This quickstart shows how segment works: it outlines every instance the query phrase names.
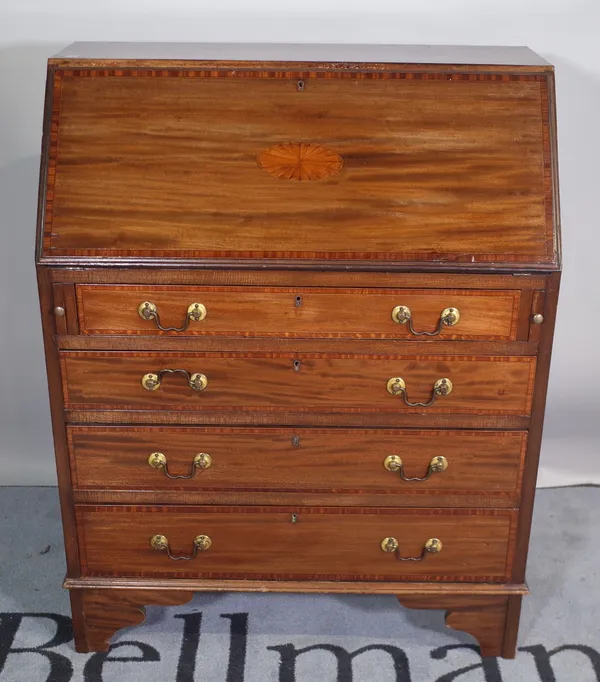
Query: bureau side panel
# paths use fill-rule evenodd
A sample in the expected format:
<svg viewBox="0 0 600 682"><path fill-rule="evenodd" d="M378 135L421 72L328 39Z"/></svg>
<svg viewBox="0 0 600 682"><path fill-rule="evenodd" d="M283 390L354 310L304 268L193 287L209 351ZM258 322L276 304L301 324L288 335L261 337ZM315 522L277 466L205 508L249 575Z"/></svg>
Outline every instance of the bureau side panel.
<svg viewBox="0 0 600 682"><path fill-rule="evenodd" d="M533 393L532 412L527 452L524 470L515 560L513 566L513 582L524 582L530 537L535 492L542 438L553 339L560 281L560 273L552 273L547 280L543 312L544 321L541 327L535 384Z"/></svg>
<svg viewBox="0 0 600 682"><path fill-rule="evenodd" d="M64 405L59 356L55 338L57 332L54 312L54 300L50 274L46 268L38 267L37 273L43 331L51 415L60 499L68 576L75 578L80 575L78 546L76 534L72 487L65 421Z"/></svg>

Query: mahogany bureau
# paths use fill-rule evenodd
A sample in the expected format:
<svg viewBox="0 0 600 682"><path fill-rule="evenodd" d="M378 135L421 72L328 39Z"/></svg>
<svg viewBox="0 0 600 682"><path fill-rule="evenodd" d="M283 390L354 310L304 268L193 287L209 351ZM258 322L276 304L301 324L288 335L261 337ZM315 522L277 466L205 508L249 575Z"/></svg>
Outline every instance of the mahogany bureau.
<svg viewBox="0 0 600 682"><path fill-rule="evenodd" d="M51 404L76 647L79 652L104 650L118 628L143 621L145 605L183 604L197 591L335 592L393 594L407 607L445 610L448 625L474 634L484 655L514 657L525 572L560 270L553 66L525 48L495 48L293 45L146 45L77 43L49 61L42 156L37 261Z"/></svg>

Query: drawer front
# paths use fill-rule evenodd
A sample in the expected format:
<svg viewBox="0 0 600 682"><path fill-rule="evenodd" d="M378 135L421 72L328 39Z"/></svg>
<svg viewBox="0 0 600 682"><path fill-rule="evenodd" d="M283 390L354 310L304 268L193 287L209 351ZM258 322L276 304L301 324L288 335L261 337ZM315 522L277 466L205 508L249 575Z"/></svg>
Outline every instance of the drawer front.
<svg viewBox="0 0 600 682"><path fill-rule="evenodd" d="M508 579L512 557L517 512L512 510L414 510L330 508L238 507L193 507L94 506L77 508L83 576L256 578L402 580L456 580L474 582L501 582ZM164 549L153 549L149 540L156 535L164 536L172 556L194 556L194 538L201 536L209 537L211 545L188 561L173 561ZM438 553L422 552L429 539L438 539L442 546ZM399 551L385 552L381 543L387 538L396 538ZM400 561L399 557L421 557L421 561Z"/></svg>
<svg viewBox="0 0 600 682"><path fill-rule="evenodd" d="M389 496L391 504L402 502L396 498L431 493L435 505L436 493L477 493L504 498L499 507L516 503L527 438L525 431L426 431L391 429L366 429L143 427L70 426L67 430L74 489L221 491L225 490L252 491L354 493L374 493Z"/></svg>
<svg viewBox="0 0 600 682"><path fill-rule="evenodd" d="M84 334L101 335L121 334L182 336L220 334L239 336L351 337L455 340L515 340L519 310L520 290L371 289L232 287L77 285L77 302L80 328ZM188 315L188 309L196 303L204 307L202 320ZM456 312L444 314L449 308ZM408 321L406 307L411 313Z"/></svg>
<svg viewBox="0 0 600 682"><path fill-rule="evenodd" d="M408 356L389 356L269 353L166 353L69 351L61 353L65 403L69 409L141 409L279 411L284 410L342 412L408 412L507 415L526 415L530 414L535 365L535 357ZM438 395L434 387L440 379L450 379L453 388L449 395ZM404 399L412 403L432 403L427 407L405 404ZM404 382L405 390L399 390L398 378ZM190 383L199 388L206 382L204 390L193 389ZM177 371L162 374L164 369Z"/></svg>
<svg viewBox="0 0 600 682"><path fill-rule="evenodd" d="M58 73L53 105L60 144L51 146L43 252L44 256L305 259L459 262L482 264L510 262L553 263L551 182L548 177L550 146L547 116L547 87L544 76L445 74L358 73L267 71L245 70L198 71L169 69L153 71L124 69L118 72L93 69Z"/></svg>

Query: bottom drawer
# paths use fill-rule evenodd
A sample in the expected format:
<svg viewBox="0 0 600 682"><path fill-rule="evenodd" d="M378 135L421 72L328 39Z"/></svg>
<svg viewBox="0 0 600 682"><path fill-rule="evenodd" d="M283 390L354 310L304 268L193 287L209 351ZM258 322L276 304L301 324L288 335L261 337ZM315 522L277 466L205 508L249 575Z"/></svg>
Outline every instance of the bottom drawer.
<svg viewBox="0 0 600 682"><path fill-rule="evenodd" d="M502 582L509 579L517 517L516 510L504 510L352 508L227 507L135 506L79 506L77 512L82 572L83 576L280 579L373 580L438 580L484 582ZM433 552L423 549L430 538L440 541L432 544ZM394 540L388 540L385 551L381 545L387 537L397 540L398 549L394 550ZM153 549L150 538L162 536ZM194 539L202 537L195 548Z"/></svg>

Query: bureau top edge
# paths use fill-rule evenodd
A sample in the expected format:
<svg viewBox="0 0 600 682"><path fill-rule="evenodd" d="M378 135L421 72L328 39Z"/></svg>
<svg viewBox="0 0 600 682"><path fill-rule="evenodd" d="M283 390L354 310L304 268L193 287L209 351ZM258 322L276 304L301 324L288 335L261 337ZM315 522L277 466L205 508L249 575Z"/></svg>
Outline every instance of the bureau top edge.
<svg viewBox="0 0 600 682"><path fill-rule="evenodd" d="M519 46L398 45L387 44L235 43L158 43L124 42L75 42L49 59L51 65L73 67L77 61L83 66L92 66L91 62L119 62L121 66L139 66L141 62L219 62L300 63L321 64L327 68L368 68L378 64L381 68L400 67L425 69L429 67L478 68L489 70L499 67L513 67L517 70L551 71L553 67L550 63L527 47Z"/></svg>

